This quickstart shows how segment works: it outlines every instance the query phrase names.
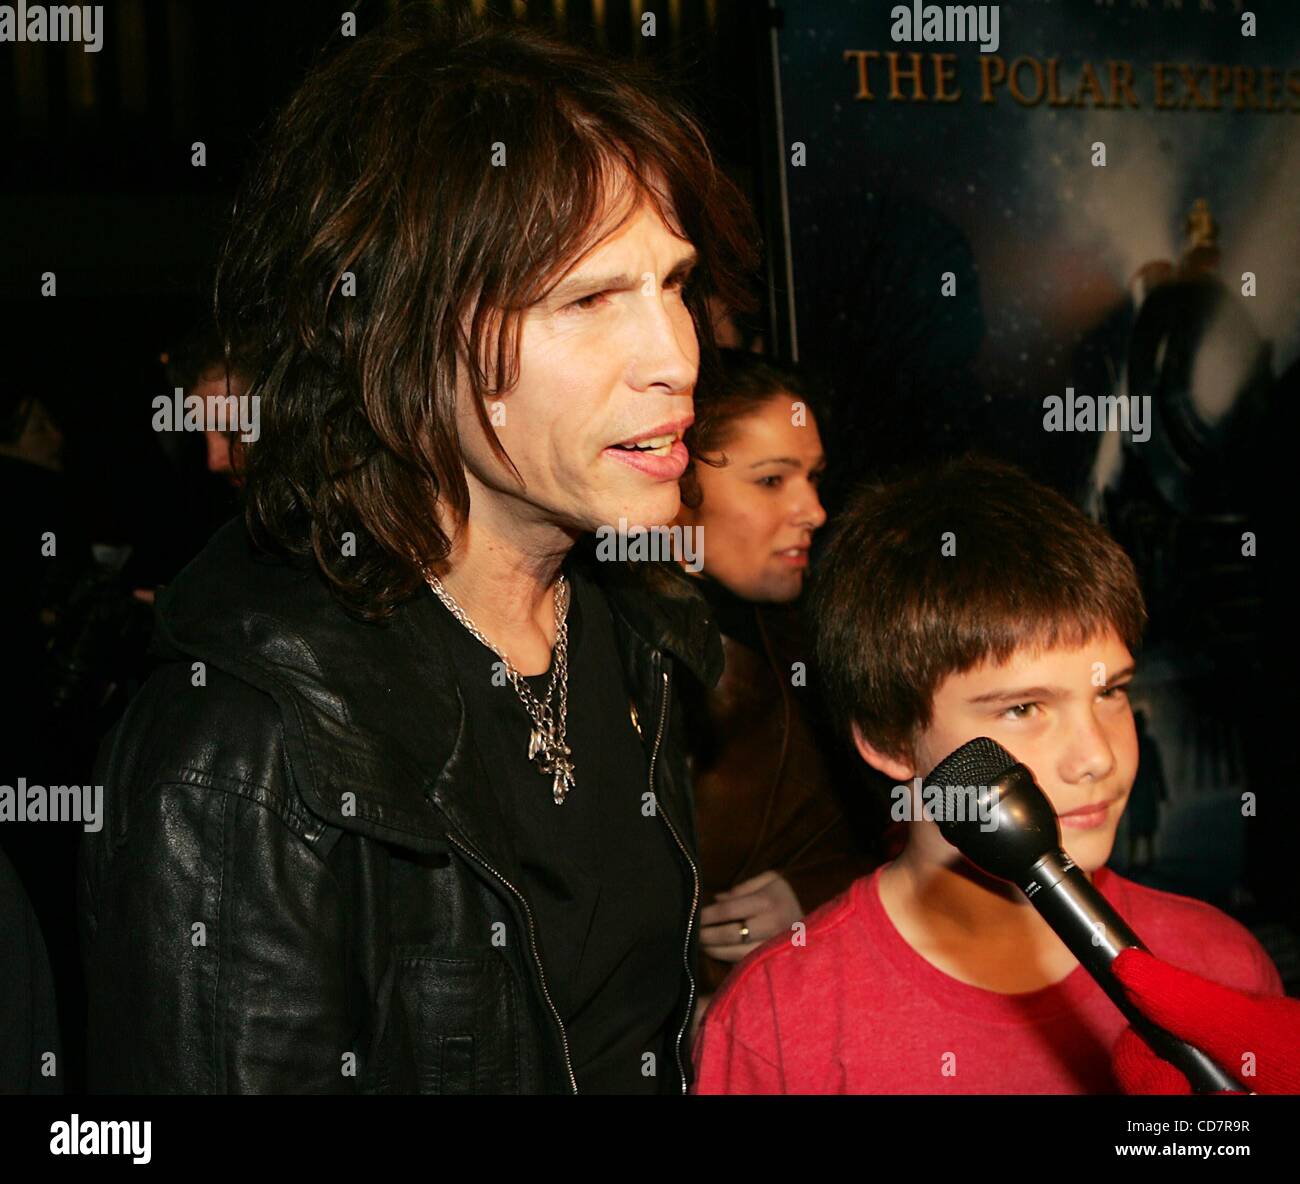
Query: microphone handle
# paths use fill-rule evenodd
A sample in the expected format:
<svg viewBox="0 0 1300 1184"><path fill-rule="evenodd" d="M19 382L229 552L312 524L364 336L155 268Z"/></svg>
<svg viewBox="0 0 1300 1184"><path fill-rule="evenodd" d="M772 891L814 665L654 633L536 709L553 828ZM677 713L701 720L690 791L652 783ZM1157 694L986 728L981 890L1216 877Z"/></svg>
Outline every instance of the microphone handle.
<svg viewBox="0 0 1300 1184"><path fill-rule="evenodd" d="M1117 1006L1137 1032L1156 1053L1181 1071L1197 1093L1226 1092L1246 1093L1241 1084L1201 1050L1181 1040L1149 1020L1132 1004L1110 966L1125 948L1147 949L1141 941L1064 852L1058 850L1042 858L1030 868L1029 879L1019 885L1036 909Z"/></svg>

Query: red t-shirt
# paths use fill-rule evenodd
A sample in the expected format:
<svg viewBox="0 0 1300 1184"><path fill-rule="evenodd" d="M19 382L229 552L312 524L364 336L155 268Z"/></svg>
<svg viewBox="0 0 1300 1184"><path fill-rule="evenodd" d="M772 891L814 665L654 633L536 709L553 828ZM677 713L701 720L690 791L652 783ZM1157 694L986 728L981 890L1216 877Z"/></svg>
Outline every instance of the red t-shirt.
<svg viewBox="0 0 1300 1184"><path fill-rule="evenodd" d="M878 894L879 869L807 917L803 945L782 934L759 947L732 973L707 1010L695 1042L696 1093L887 1094L1117 1093L1108 1052L1127 1021L1081 965L1053 986L1021 994L1002 994L957 981L919 956L890 922ZM1257 993L1282 995L1280 975L1263 949L1244 927L1205 902L1144 887L1104 868L1093 874L1093 883L1158 958L1228 986Z"/></svg>

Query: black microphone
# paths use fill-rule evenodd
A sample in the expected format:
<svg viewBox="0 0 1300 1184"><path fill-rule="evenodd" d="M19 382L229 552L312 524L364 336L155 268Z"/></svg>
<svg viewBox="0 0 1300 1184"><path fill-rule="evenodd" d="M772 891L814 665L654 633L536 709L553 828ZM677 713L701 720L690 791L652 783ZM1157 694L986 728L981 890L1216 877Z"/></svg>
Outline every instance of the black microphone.
<svg viewBox="0 0 1300 1184"><path fill-rule="evenodd" d="M1147 949L1062 849L1057 815L1028 768L990 738L979 737L961 746L937 765L925 780L925 791L944 793L942 808L932 811L943 837L983 872L1017 886L1155 1052L1183 1072L1197 1093L1227 1091L1246 1093L1240 1083L1201 1051L1151 1022L1130 1002L1110 966L1125 948Z"/></svg>

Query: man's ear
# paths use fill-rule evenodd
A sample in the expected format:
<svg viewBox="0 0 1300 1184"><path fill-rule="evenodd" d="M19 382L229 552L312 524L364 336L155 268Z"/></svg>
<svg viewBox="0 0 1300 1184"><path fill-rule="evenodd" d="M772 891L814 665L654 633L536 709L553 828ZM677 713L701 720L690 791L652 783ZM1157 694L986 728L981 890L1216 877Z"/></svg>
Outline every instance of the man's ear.
<svg viewBox="0 0 1300 1184"><path fill-rule="evenodd" d="M851 727L854 743L861 756L871 766L895 781L901 783L911 780L916 775L912 763L895 755L891 755L874 746L863 736L858 724L854 722Z"/></svg>

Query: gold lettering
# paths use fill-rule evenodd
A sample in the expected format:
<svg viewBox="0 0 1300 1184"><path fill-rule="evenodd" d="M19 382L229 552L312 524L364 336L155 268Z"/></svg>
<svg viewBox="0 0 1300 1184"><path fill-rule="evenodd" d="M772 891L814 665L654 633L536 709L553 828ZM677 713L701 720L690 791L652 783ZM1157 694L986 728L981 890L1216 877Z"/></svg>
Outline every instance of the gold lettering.
<svg viewBox="0 0 1300 1184"><path fill-rule="evenodd" d="M1221 96L1230 89L1232 80L1232 72L1230 67L1226 65L1218 65L1210 67L1210 84L1212 101L1210 107L1214 110L1221 110Z"/></svg>
<svg viewBox="0 0 1300 1184"><path fill-rule="evenodd" d="M1132 108L1140 108L1140 103L1133 89L1134 73L1132 63L1127 61L1108 61L1111 97L1110 106L1120 108L1123 104L1120 98L1120 92L1123 91L1123 100Z"/></svg>
<svg viewBox="0 0 1300 1184"><path fill-rule="evenodd" d="M1168 63L1158 63L1154 65L1156 85L1156 95L1155 108L1165 110L1174 108L1176 104L1167 100L1166 91L1167 78L1165 73Z"/></svg>
<svg viewBox="0 0 1300 1184"><path fill-rule="evenodd" d="M1081 106L1086 105L1084 97L1085 91L1093 96L1093 105L1097 107L1106 107L1106 101L1105 96L1095 70L1090 62L1085 62L1083 66L1079 88L1076 97L1076 105Z"/></svg>
<svg viewBox="0 0 1300 1184"><path fill-rule="evenodd" d="M858 83L858 92L854 95L855 100L873 100L874 96L870 90L868 72L868 62L879 58L879 52L874 50L869 51L857 50L845 50L843 57L845 61L855 57L857 61Z"/></svg>
<svg viewBox="0 0 1300 1184"><path fill-rule="evenodd" d="M1235 101L1234 106L1236 110L1241 110L1245 107L1256 111L1259 105L1255 92L1255 71L1252 67L1236 66L1234 70L1234 89Z"/></svg>
<svg viewBox="0 0 1300 1184"><path fill-rule="evenodd" d="M1263 67L1260 72L1262 83L1265 89L1266 101L1264 105L1264 109L1271 112L1282 111L1283 107L1280 103L1272 102L1281 88L1281 80L1276 69L1272 67Z"/></svg>
<svg viewBox="0 0 1300 1184"><path fill-rule="evenodd" d="M1054 57L1047 60L1047 78L1048 102L1050 107L1059 107L1072 105L1071 99L1062 96L1059 89L1059 78L1058 74L1060 62L1059 58Z"/></svg>
<svg viewBox="0 0 1300 1184"><path fill-rule="evenodd" d="M889 100L900 102L903 98L899 85L902 78L911 78L913 85L912 101L926 102L926 96L923 89L922 66L923 55L919 52L913 52L907 55L911 60L911 67L907 69L899 69L898 59L902 56L896 52L889 52L887 56L890 72L890 87Z"/></svg>
<svg viewBox="0 0 1300 1184"><path fill-rule="evenodd" d="M981 81L981 102L985 104L991 104L995 102L992 87L1004 83L1006 75L1006 63L999 55L980 55Z"/></svg>
<svg viewBox="0 0 1300 1184"><path fill-rule="evenodd" d="M950 93L946 89L946 84L955 80L957 55L949 53L936 53L931 55L934 64L935 82L935 89L934 100L938 102L957 102L962 96L960 89Z"/></svg>
<svg viewBox="0 0 1300 1184"><path fill-rule="evenodd" d="M1203 100L1197 79L1204 72L1204 68L1190 65L1178 65L1179 73L1189 93L1185 95L1179 105L1182 110L1190 106L1196 109L1206 109L1209 105Z"/></svg>
<svg viewBox="0 0 1300 1184"><path fill-rule="evenodd" d="M1009 87L1014 99L1022 105L1029 106L1037 105L1041 101L1045 86L1043 71L1037 60L1031 57L1021 57L1014 61L1010 70ZM1020 71L1023 66L1029 66L1033 73L1035 84L1035 91L1032 97L1022 92L1019 82Z"/></svg>

